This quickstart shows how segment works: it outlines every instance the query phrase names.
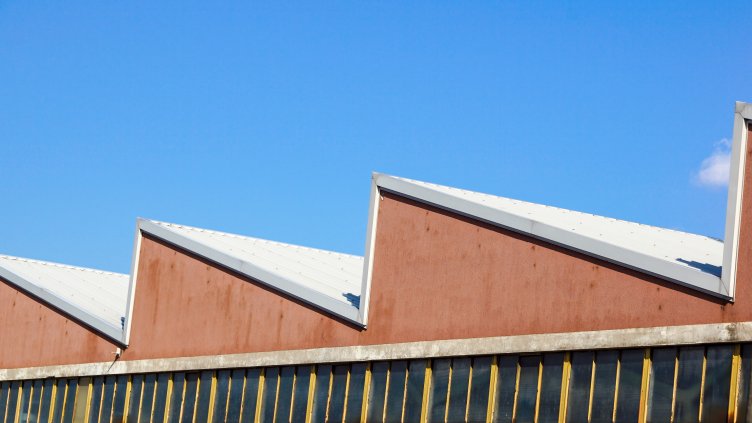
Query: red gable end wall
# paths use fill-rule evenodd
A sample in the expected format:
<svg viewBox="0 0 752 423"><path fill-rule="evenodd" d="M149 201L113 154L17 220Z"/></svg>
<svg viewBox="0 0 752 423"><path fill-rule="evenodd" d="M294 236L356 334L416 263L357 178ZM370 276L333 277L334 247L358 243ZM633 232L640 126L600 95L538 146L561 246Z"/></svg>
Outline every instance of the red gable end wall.
<svg viewBox="0 0 752 423"><path fill-rule="evenodd" d="M117 347L85 327L21 292L0 279L0 331L2 342L0 350L0 368L4 369L80 363L111 361L114 357L113 353Z"/></svg>

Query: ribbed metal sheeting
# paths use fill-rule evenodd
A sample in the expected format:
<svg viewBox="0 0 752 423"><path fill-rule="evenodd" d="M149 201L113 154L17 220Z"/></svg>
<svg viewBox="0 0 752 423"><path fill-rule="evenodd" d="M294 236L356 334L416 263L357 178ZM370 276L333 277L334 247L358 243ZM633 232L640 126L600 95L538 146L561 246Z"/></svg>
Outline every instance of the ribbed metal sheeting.
<svg viewBox="0 0 752 423"><path fill-rule="evenodd" d="M752 345L719 345L617 350L563 352L531 355L510 355L312 365L148 374L96 376L73 379L53 379L3 382L0 386L0 414L6 422L389 422L746 422L749 418L750 377L752 373Z"/></svg>

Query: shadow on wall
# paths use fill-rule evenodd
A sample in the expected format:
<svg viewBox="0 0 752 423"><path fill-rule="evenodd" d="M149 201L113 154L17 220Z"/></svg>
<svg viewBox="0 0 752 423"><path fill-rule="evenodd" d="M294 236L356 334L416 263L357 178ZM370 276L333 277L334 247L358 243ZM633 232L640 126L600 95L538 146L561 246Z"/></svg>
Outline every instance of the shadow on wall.
<svg viewBox="0 0 752 423"><path fill-rule="evenodd" d="M702 263L695 261L686 260L681 258L676 258L676 261L683 263L689 266L700 270L706 273L712 274L712 275L720 277L722 273L722 267L714 265L707 263Z"/></svg>

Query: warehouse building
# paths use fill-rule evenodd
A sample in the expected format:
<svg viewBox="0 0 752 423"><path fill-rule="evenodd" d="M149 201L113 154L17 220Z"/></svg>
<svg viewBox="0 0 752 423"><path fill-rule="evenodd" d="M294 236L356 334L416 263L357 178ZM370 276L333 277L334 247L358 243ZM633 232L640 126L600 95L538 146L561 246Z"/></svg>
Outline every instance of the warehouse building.
<svg viewBox="0 0 752 423"><path fill-rule="evenodd" d="M380 174L374 174L365 257L355 256L145 219L138 220L130 276L6 256L0 256L0 385L0 422L741 422L752 421L749 380L752 375L752 191L752 150L747 141L752 133L752 105L736 103L725 241L717 239Z"/></svg>

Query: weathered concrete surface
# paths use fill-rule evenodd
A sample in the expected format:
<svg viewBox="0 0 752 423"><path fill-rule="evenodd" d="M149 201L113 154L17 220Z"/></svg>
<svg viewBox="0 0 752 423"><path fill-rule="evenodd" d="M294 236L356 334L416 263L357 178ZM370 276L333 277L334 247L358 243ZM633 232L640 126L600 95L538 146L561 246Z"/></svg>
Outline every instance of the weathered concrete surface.
<svg viewBox="0 0 752 423"><path fill-rule="evenodd" d="M67 318L58 312L19 291L5 281L0 279L0 337L2 344L0 351L0 368L12 368L58 364L83 363L109 360L117 347L94 332Z"/></svg>

